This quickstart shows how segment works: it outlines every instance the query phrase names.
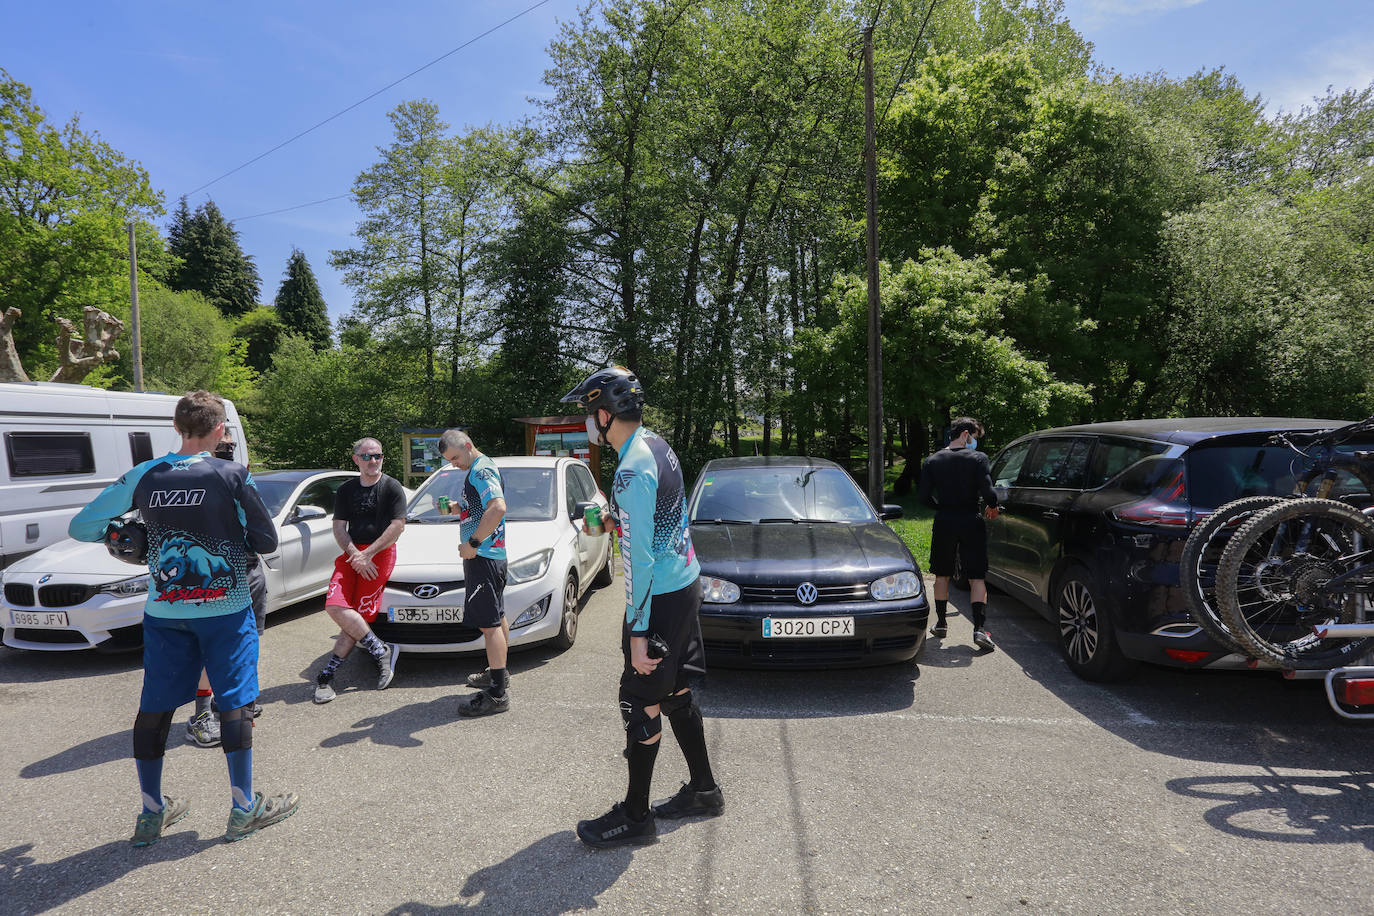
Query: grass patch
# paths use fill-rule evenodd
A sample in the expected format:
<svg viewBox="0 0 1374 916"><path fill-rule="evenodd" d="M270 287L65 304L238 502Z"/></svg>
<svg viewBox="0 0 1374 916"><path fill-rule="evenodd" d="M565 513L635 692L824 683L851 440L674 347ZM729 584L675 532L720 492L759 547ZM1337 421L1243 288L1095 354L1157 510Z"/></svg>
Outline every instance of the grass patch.
<svg viewBox="0 0 1374 916"><path fill-rule="evenodd" d="M924 572L929 563L931 539L934 511L919 503L918 493L914 490L901 498L892 493L891 487L903 469L904 462L898 460L892 468L886 469L885 488L894 503L902 506L905 515L902 519L888 520L888 524L906 544L915 559Z"/></svg>

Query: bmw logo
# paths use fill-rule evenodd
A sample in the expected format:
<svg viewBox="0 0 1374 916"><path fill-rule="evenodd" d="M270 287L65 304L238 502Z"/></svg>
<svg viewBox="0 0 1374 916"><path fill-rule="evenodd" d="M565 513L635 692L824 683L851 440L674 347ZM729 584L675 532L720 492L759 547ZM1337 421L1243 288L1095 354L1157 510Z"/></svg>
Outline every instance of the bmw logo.
<svg viewBox="0 0 1374 916"><path fill-rule="evenodd" d="M799 602L803 605L808 606L814 604L818 597L818 592L816 586L809 582L804 582L796 589L796 595Z"/></svg>
<svg viewBox="0 0 1374 916"><path fill-rule="evenodd" d="M38 580L38 584L42 585L46 583L51 580L52 576L51 574L46 574Z"/></svg>
<svg viewBox="0 0 1374 916"><path fill-rule="evenodd" d="M430 584L424 584L416 587L412 590L413 596L420 599L430 599L435 597L442 591L438 585Z"/></svg>

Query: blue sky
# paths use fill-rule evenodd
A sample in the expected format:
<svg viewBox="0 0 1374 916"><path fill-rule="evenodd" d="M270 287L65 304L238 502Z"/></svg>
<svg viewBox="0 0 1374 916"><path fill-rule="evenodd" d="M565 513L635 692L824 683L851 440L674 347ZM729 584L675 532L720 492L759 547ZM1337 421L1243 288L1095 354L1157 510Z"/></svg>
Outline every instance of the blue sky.
<svg viewBox="0 0 1374 916"><path fill-rule="evenodd" d="M419 0L397 5L281 0L275 3L95 2L38 3L0 0L0 66L33 89L35 101L58 123L79 112L84 126L145 167L171 209L184 193L193 207L211 197L237 226L243 247L257 262L266 302L274 296L292 246L303 249L316 273L334 319L350 310L351 294L328 264L329 250L350 247L358 213L347 198L266 216L257 215L348 193L354 178L391 139L386 112L405 99L429 97L452 126L513 122L534 111L528 97L541 95L546 46L562 22L575 18L580 0L547 0L539 8L283 148L200 191L199 187L533 5L539 0ZM1276 108L1296 109L1329 86L1364 87L1374 78L1374 2L1360 0L1066 0L1066 14L1096 48L1097 62L1125 74L1163 70L1174 77L1222 65Z"/></svg>

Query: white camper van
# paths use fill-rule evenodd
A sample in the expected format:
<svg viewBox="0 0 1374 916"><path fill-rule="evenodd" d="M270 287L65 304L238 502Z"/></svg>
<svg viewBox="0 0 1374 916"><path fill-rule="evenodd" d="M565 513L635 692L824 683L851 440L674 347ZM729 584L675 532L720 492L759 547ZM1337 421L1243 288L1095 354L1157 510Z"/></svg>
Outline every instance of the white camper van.
<svg viewBox="0 0 1374 916"><path fill-rule="evenodd" d="M56 383L0 383L0 433L4 454L0 461L0 570L22 557L66 537L68 524L77 511L137 463L173 451L181 442L171 423L178 395L108 391L83 385ZM247 456L241 421L233 404L226 399L226 430L235 439L235 460L246 464Z"/></svg>

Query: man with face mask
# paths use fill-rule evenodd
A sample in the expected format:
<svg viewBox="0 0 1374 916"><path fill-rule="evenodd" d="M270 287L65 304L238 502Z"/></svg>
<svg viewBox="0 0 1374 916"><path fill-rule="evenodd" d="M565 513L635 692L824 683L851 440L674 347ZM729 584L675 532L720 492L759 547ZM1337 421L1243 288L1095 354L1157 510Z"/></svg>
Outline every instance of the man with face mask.
<svg viewBox="0 0 1374 916"><path fill-rule="evenodd" d="M626 588L626 614L622 632L623 668L618 699L625 728L629 778L625 801L616 803L606 815L577 824L577 834L584 843L598 848L649 842L656 837L656 819L720 815L724 807L723 794L712 774L701 713L689 687L689 675L704 673L704 654L698 615L701 599L700 568L693 551L686 510L683 478L678 458L663 439L642 426L643 389L636 376L620 366L597 371L561 400L578 404L588 411L587 426L590 441L614 446L619 460L612 488L612 508L621 530L621 552ZM661 733L661 714L666 714L688 765L690 779L673 797L650 808L649 791Z"/></svg>
<svg viewBox="0 0 1374 916"><path fill-rule="evenodd" d="M985 433L982 424L970 417L959 417L952 425L953 437L947 447L928 457L922 465L920 481L920 501L935 510L929 569L936 577L934 592L937 621L931 632L937 639L947 636L947 607L950 579L954 572L957 554L970 584L970 604L973 621L973 641L981 649L992 651L995 647L986 625L987 530L977 502L981 496L985 507L984 514L988 519L996 518L998 498L992 486L989 456L977 450L977 438Z"/></svg>

